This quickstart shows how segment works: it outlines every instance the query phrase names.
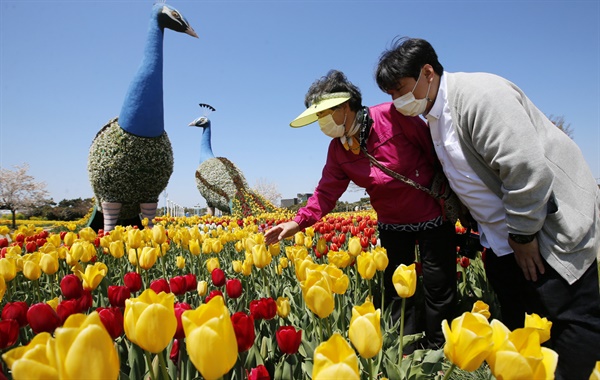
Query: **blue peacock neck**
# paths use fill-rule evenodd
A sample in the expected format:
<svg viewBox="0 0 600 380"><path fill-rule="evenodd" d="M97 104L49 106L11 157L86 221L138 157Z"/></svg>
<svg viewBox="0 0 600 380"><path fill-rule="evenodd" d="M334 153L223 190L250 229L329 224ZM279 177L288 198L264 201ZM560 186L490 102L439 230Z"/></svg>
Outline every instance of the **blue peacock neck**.
<svg viewBox="0 0 600 380"><path fill-rule="evenodd" d="M201 163L210 158L214 158L215 157L212 150L211 143L211 128L206 126L203 130L201 141L200 150L200 163Z"/></svg>
<svg viewBox="0 0 600 380"><path fill-rule="evenodd" d="M137 136L146 137L160 137L164 132L163 84L163 45L164 29L158 25L157 12L153 12L153 16L150 22L146 44L142 61L128 89L119 117L119 124L122 129Z"/></svg>

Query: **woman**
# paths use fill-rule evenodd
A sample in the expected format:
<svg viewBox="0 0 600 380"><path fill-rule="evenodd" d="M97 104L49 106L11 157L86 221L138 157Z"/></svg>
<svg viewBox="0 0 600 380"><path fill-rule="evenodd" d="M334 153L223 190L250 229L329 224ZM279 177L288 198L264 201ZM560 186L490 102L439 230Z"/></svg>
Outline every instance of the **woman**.
<svg viewBox="0 0 600 380"><path fill-rule="evenodd" d="M439 203L427 193L390 176L372 164L361 150L361 146L382 164L424 186L431 184L437 162L429 131L421 118L404 116L397 112L391 102L371 107L363 107L360 90L349 81L342 72L333 70L312 84L305 97L306 110L289 124L293 127L300 127L318 121L321 130L332 139L321 179L306 206L300 209L293 220L273 227L265 233L266 243L272 244L314 224L331 211L351 181L366 189L378 217L378 228L381 244L388 252L389 264L384 274L385 298L386 304L398 299L391 277L399 264L409 265L415 261L415 245L418 241L424 282L426 348L439 348L445 341L440 327L442 320L453 318L456 289L456 246L454 241L455 225L443 221ZM405 320L405 330L408 335L424 330L418 328L414 302L409 298ZM400 313L400 302L394 302L392 306L393 320L398 320Z"/></svg>

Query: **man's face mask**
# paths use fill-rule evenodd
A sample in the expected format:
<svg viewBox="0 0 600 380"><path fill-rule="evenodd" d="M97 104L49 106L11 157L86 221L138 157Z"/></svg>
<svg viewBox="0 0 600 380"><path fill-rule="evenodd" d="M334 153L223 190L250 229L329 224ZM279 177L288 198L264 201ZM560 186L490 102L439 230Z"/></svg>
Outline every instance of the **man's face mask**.
<svg viewBox="0 0 600 380"><path fill-rule="evenodd" d="M406 116L416 116L425 112L427 105L428 98L426 97L422 99L416 99L413 93L417 86L421 76L421 72L411 92L403 95L393 100L394 105L398 112ZM431 83L430 81L428 88L427 94L429 94Z"/></svg>

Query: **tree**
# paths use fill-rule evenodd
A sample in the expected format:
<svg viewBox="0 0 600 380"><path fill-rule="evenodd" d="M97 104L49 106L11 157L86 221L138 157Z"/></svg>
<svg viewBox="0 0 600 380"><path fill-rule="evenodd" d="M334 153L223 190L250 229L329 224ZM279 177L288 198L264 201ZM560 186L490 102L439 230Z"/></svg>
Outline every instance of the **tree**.
<svg viewBox="0 0 600 380"><path fill-rule="evenodd" d="M0 168L0 209L6 209L11 211L12 217L12 228L16 228L16 214L17 210L36 206L44 203L48 193L45 188L46 184L43 182L36 182L34 177L28 174L29 164L14 165L15 170Z"/></svg>
<svg viewBox="0 0 600 380"><path fill-rule="evenodd" d="M571 127L570 123L567 124L565 121L564 116L559 116L549 115L548 118L551 122L555 125L568 136L572 139L574 138L574 131Z"/></svg>
<svg viewBox="0 0 600 380"><path fill-rule="evenodd" d="M258 178L253 189L253 190L264 198L269 201L274 205L279 205L282 196L279 192L276 184L269 182L264 178Z"/></svg>

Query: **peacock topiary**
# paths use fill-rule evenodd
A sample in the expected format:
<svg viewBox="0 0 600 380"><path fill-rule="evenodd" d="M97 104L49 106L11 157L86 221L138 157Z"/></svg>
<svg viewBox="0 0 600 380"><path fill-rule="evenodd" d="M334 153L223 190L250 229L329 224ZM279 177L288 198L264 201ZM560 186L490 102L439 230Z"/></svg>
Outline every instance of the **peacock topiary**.
<svg viewBox="0 0 600 380"><path fill-rule="evenodd" d="M236 217L242 217L275 211L277 207L249 188L248 184L242 172L238 167L225 157L215 157L211 143L211 124L208 114L216 109L208 104L200 103L200 107L205 110L205 114L191 122L189 126L203 128L200 147L200 162L195 172L196 183L200 194L206 199L208 212L212 216L217 208L225 213L231 214Z"/></svg>
<svg viewBox="0 0 600 380"><path fill-rule="evenodd" d="M151 222L155 216L159 195L166 187L173 171L174 160L171 144L164 127L163 90L163 41L165 28L198 37L182 14L167 4L157 3L153 7L142 61L128 89L118 118L111 119L96 135L91 145L88 158L88 173L97 204L91 225L103 225L105 231L113 230L118 221L139 219L140 213Z"/></svg>

